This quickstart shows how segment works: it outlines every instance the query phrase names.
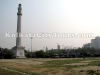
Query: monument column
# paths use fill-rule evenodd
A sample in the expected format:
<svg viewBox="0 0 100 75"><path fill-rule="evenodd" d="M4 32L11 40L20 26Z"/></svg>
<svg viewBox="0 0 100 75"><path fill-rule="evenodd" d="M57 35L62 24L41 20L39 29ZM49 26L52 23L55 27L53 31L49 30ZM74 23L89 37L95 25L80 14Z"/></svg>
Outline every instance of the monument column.
<svg viewBox="0 0 100 75"><path fill-rule="evenodd" d="M25 58L25 56L24 51L25 47L21 46L21 35L20 37L21 33L21 18L22 14L21 9L22 11L21 4L19 4L17 15L18 16L17 19L17 33L16 42L16 46L12 48L14 55L14 57L19 58Z"/></svg>
<svg viewBox="0 0 100 75"><path fill-rule="evenodd" d="M20 38L21 30L21 20L22 12L21 14L22 7L21 9L21 4L19 4L17 16L18 16L17 21L17 33L18 37L16 39L16 44L17 48L19 46L21 46L21 36Z"/></svg>

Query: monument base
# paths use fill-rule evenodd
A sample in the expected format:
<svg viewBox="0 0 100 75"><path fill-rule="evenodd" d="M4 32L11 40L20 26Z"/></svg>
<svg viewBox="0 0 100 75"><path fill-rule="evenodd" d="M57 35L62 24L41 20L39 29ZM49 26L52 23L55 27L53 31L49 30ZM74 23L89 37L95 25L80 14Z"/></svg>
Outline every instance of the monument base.
<svg viewBox="0 0 100 75"><path fill-rule="evenodd" d="M16 47L18 46L16 46L12 48L13 54L14 52L14 57L17 58L26 58L25 55L24 51L25 47L21 46Z"/></svg>

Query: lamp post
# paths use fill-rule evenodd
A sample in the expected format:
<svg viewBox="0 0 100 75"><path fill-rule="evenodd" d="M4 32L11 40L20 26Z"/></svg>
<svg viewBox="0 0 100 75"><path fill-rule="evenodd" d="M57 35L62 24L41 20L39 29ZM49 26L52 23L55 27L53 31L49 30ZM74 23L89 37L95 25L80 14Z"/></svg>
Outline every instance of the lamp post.
<svg viewBox="0 0 100 75"><path fill-rule="evenodd" d="M44 45L43 50L45 52L44 50L45 46ZM43 54L43 60L44 58L44 53Z"/></svg>
<svg viewBox="0 0 100 75"><path fill-rule="evenodd" d="M31 37L31 53L32 51L32 41L33 37Z"/></svg>

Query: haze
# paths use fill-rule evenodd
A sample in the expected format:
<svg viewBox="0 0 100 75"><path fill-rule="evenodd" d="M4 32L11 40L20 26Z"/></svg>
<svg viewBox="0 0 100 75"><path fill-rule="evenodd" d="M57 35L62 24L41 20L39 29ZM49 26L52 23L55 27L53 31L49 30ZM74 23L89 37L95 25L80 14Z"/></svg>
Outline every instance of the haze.
<svg viewBox="0 0 100 75"><path fill-rule="evenodd" d="M47 46L49 50L50 49L52 48L55 49L57 48L57 43L62 47L62 45L67 46L75 45L73 46L76 47L82 47L83 45L83 44L91 42L91 39L95 38L95 36L99 36L100 26L100 1L98 0L0 0L0 47L4 48L8 48L10 49L16 45L16 38L9 38L5 37L5 33L7 32L16 33L17 25L17 15L18 9L17 11L18 5L18 4L22 4L22 33L30 33L44 32L51 33L55 32L62 33L76 33L74 34L83 33L93 33L93 37L91 38L53 38L50 39L46 38L33 38L33 42L32 46L33 50L36 50L43 49L44 46ZM26 50L27 49L31 48L31 39L29 38L22 38L22 46L24 46Z"/></svg>

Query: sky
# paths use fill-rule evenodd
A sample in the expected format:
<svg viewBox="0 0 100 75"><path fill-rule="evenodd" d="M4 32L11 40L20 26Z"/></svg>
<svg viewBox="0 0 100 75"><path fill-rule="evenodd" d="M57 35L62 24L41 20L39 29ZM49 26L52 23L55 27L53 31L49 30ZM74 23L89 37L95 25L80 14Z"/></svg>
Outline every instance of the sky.
<svg viewBox="0 0 100 75"><path fill-rule="evenodd" d="M45 47L48 47L48 49L56 49L57 47L57 42L62 48L63 44L65 46L69 46L73 45L75 47L81 47L86 43L90 43L91 41L92 38L93 40L96 36L100 36L99 32L100 30L100 1L98 0L0 0L0 47L4 48L8 48L10 49L16 45L16 37L7 37L5 36L7 32L14 33L16 33L17 27L17 20L18 4L22 4L22 33L61 33L72 33L77 34L82 33L80 34L86 33L84 34L91 33L93 34L93 37L77 37L79 38L71 37L64 37L66 38L60 37L54 37L50 38L44 37L34 37L32 40L32 48L33 52L35 50L45 49ZM23 43L21 45L25 47L25 49L31 49L31 41L30 37L24 38L26 37L23 37L21 42Z"/></svg>

